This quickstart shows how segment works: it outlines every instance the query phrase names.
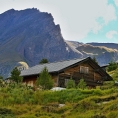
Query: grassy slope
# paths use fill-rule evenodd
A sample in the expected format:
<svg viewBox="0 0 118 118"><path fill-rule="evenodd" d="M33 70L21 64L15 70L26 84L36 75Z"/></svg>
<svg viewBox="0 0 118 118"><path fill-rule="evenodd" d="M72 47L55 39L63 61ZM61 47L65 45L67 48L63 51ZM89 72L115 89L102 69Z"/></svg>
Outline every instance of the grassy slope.
<svg viewBox="0 0 118 118"><path fill-rule="evenodd" d="M117 69L110 72L109 73L114 80L118 81L118 67Z"/></svg>
<svg viewBox="0 0 118 118"><path fill-rule="evenodd" d="M114 82L113 81L111 82L105 82L101 89L97 88L98 89L92 89L88 90L88 89L83 90L79 89L70 89L62 91L35 91L35 92L26 88L22 87L17 87L14 89L8 86L6 87L0 88L0 117L4 116L6 118L34 118L84 118L118 118L118 105L115 103L118 103L118 86L114 86ZM110 72L110 75L115 79L113 80L118 80L118 69L114 70L115 71ZM59 104L64 104L64 106L60 108Z"/></svg>
<svg viewBox="0 0 118 118"><path fill-rule="evenodd" d="M0 89L0 95L2 96L0 99L0 117L4 116L14 118L41 118L101 118L102 116L109 118L113 116L112 118L117 118L118 116L118 105L116 104L118 101L118 89L113 88L111 89L104 90L96 89L87 90L73 89L61 91L54 91L56 92L48 91L35 91L35 92L30 90L19 88L12 89L8 88L4 88ZM65 106L59 108L59 104L65 104Z"/></svg>
<svg viewBox="0 0 118 118"><path fill-rule="evenodd" d="M113 79L113 81L108 81L104 82L103 86L101 87L104 89L117 88L118 88L117 84L116 86L115 83L115 81L118 81L118 67L117 69L109 72L108 73Z"/></svg>

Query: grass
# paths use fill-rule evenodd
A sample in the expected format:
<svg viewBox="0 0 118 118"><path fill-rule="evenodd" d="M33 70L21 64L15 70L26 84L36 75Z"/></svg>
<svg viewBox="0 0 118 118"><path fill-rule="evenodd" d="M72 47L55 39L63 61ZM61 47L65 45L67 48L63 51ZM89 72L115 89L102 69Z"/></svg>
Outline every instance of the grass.
<svg viewBox="0 0 118 118"><path fill-rule="evenodd" d="M114 80L114 81L118 81L118 67L117 69L109 72L109 73Z"/></svg>
<svg viewBox="0 0 118 118"><path fill-rule="evenodd" d="M60 91L44 91L38 90L40 91L34 91L24 88L17 88L17 87L13 89L7 88L1 88L0 91L0 96L1 94L0 101L0 117L5 116L5 118L9 117L14 118L39 118L37 117L44 118L93 118L108 118L114 114L113 116L114 118L118 116L117 111L118 113L118 105L116 104L118 101L118 89L111 88L111 89L104 90L98 89L93 89L89 90L87 89L83 90L79 89L71 89ZM59 104L64 104L63 108L62 106L61 108Z"/></svg>
<svg viewBox="0 0 118 118"><path fill-rule="evenodd" d="M51 118L118 118L118 105L115 103L118 103L118 87L114 85L114 84L113 80L109 82L105 82L103 86L102 85L101 90L98 86L97 89L83 89L85 90L79 89L68 89L60 91L56 91L46 90L44 91L40 90L34 91L31 89L29 89L25 86L18 85L12 86L13 85L2 87L0 87L0 118ZM117 80L117 69L111 72L110 73L113 78L114 76L114 80Z"/></svg>

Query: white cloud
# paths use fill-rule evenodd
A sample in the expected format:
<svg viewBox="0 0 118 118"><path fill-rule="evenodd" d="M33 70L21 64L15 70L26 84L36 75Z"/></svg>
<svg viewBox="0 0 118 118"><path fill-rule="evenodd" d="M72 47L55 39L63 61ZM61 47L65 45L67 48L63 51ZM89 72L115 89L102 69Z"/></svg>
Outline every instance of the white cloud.
<svg viewBox="0 0 118 118"><path fill-rule="evenodd" d="M114 0L114 1L116 5L117 7L118 5L118 0Z"/></svg>
<svg viewBox="0 0 118 118"><path fill-rule="evenodd" d="M108 32L107 31L106 36L107 38L111 39L115 36L113 35L117 35L118 33L117 31L113 30Z"/></svg>
<svg viewBox="0 0 118 118"><path fill-rule="evenodd" d="M48 12L52 14L54 18L55 23L60 25L63 37L67 40L78 40L83 38L86 37L89 32L92 31L92 32L97 34L98 32L103 26L108 25L109 22L113 20L116 20L116 12L114 7L112 4L108 4L108 0L7 0L7 2L4 1L6 0L0 0L0 10L8 9L12 8L19 9L23 9L35 7L37 8L41 11ZM101 23L96 19L102 18L103 20L103 22ZM118 1L118 0L114 0L117 1Z"/></svg>
<svg viewBox="0 0 118 118"><path fill-rule="evenodd" d="M59 24L60 24L62 32L63 37L67 40L76 40L80 39L85 38L90 31L97 34L100 29L105 25L108 25L109 22L113 20L116 20L116 13L115 9L113 5L107 3L107 0L70 0L59 0L57 1L53 0L49 0L52 2L48 2L48 0L44 0L46 1L42 3L47 6L48 10L48 12L51 12L54 17L56 23ZM100 18L102 18L104 22L102 24L97 21L98 18L102 17Z"/></svg>

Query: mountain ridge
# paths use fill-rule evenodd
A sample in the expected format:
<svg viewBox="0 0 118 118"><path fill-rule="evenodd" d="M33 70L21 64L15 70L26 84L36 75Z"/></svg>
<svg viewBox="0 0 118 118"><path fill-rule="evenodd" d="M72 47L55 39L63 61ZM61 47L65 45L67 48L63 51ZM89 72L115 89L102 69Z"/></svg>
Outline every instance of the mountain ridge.
<svg viewBox="0 0 118 118"><path fill-rule="evenodd" d="M100 43L92 42L90 43L86 43L94 46L104 46L109 48L116 49L118 50L118 43Z"/></svg>
<svg viewBox="0 0 118 118"><path fill-rule="evenodd" d="M0 15L0 67L0 75L7 77L12 69L16 66L18 62L26 62L30 67L39 64L39 61L44 58L48 59L49 62L52 62L66 60L78 58L85 58L89 56L91 57L95 56L100 65L107 64L112 60L113 61L117 61L118 57L118 50L109 48L107 44L105 46L107 47L100 46L93 44L86 44L75 41L68 41L64 39L61 33L61 29L59 25L55 25L53 16L49 13L45 12L42 12L35 8L32 9L18 10L11 9L1 14Z"/></svg>
<svg viewBox="0 0 118 118"><path fill-rule="evenodd" d="M0 63L0 75L4 75L4 73L8 74L8 70L7 72L5 72L9 67L9 73L14 66L13 62L14 63L16 63L20 61L25 61L29 66L33 66L39 63L39 61L43 58L47 58L49 62L51 62L61 60L76 58L78 58L82 57L82 54L78 51L73 51L73 50L65 41L61 33L61 30L59 25L55 25L53 16L49 13L44 12L40 12L39 10L32 8L34 9L29 9L18 11L12 9L0 14ZM2 69L2 68L6 68L6 69Z"/></svg>
<svg viewBox="0 0 118 118"><path fill-rule="evenodd" d="M118 50L113 48L110 48L106 46L107 47L103 46L105 45L99 46L98 47L99 43L97 43L97 46L87 43L88 44L81 43L74 41L70 41L71 45L74 45L72 46L76 48L75 49L79 50L85 57L88 56L93 57L91 58L96 57L97 60L101 66L107 64L112 61L113 61L117 62L118 60Z"/></svg>

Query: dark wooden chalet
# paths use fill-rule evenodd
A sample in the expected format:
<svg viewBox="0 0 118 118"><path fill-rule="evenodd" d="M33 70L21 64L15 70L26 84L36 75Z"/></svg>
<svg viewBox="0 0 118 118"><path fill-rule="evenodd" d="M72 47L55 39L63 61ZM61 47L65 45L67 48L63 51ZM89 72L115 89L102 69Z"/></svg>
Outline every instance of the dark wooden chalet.
<svg viewBox="0 0 118 118"><path fill-rule="evenodd" d="M83 78L87 84L87 86L93 87L100 86L102 85L104 81L109 81L113 79L100 67L100 66L89 57L88 58L80 59L76 59L63 61L51 63L44 64L40 64L30 68L21 72L21 76L23 76L23 82L31 86L34 86L37 78L42 70L45 68L43 67L47 67L48 70L54 81L54 86L65 87L68 80L72 77L73 81L74 79L75 84L78 84L80 80L81 79Z"/></svg>

